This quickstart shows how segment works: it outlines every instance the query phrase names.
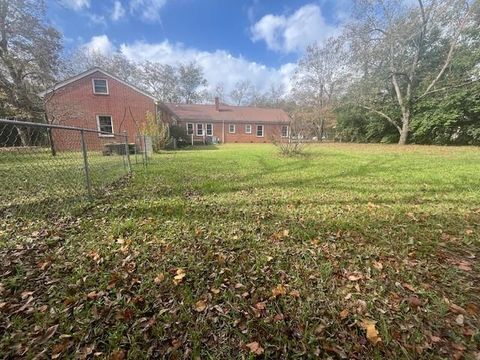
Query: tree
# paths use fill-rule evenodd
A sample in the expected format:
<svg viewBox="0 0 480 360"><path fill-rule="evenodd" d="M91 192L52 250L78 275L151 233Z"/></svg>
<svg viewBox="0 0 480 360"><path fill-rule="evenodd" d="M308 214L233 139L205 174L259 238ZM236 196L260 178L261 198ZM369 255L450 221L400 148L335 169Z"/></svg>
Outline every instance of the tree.
<svg viewBox="0 0 480 360"><path fill-rule="evenodd" d="M306 117L311 126L312 131L320 142L322 141L327 123L334 123L333 104L343 90L343 85L348 74L345 61L346 59L342 38L335 39L331 38L322 46L315 44L308 46L304 55L300 60L293 77L293 96L299 105L303 108L301 113Z"/></svg>
<svg viewBox="0 0 480 360"><path fill-rule="evenodd" d="M178 76L176 70L173 66L167 64L163 64L146 61L140 65L140 82L142 87L158 99L164 102L178 102L180 94L179 95L177 86L178 80Z"/></svg>
<svg viewBox="0 0 480 360"><path fill-rule="evenodd" d="M232 90L229 94L230 99L232 100L233 104L237 106L249 104L252 98L252 96L255 91L253 84L248 80L244 80L236 83Z"/></svg>
<svg viewBox="0 0 480 360"><path fill-rule="evenodd" d="M472 13L467 0L417 0L417 6L408 6L399 0L358 0L354 20L347 29L347 35L351 40L351 60L361 78L360 84L356 89L358 104L365 109L385 119L395 127L399 134L399 144L406 144L410 129L411 120L415 106L420 99L455 85L451 83L442 83L447 77L454 54L463 39L464 29L473 23Z"/></svg>
<svg viewBox="0 0 480 360"><path fill-rule="evenodd" d="M37 93L41 90L53 84L58 69L61 46L61 34L45 22L45 3L41 0L0 0L0 90L5 96L5 100L13 107L22 112L24 116L36 121L40 120L44 111L43 104ZM27 145L28 141L24 129L19 127L18 131L23 145Z"/></svg>
<svg viewBox="0 0 480 360"><path fill-rule="evenodd" d="M208 83L204 76L202 67L194 62L187 64L181 64L178 68L178 93L180 101L188 104L200 102L204 99L205 95L204 91Z"/></svg>
<svg viewBox="0 0 480 360"><path fill-rule="evenodd" d="M117 77L125 81L132 83L138 83L141 79L141 70L136 64L129 60L126 56L119 52L107 55L94 51L87 51L84 47L80 47L68 58L62 63L62 78L68 78L77 75L81 72L89 70L95 67L99 67Z"/></svg>

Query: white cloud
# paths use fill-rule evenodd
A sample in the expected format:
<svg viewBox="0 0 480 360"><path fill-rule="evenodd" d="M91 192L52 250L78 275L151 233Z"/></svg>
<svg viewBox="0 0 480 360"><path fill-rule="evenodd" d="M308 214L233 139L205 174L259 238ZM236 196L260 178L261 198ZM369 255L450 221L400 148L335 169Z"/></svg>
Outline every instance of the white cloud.
<svg viewBox="0 0 480 360"><path fill-rule="evenodd" d="M139 15L142 20L149 22L154 22L160 20L160 11L162 7L166 4L167 0L130 0L130 12L134 15Z"/></svg>
<svg viewBox="0 0 480 360"><path fill-rule="evenodd" d="M308 45L315 42L324 40L338 32L337 27L328 24L322 14L320 6L312 4L308 4L300 8L290 16L267 14L251 27L252 37L252 41L265 41L268 47L273 50L285 52L298 52L303 50Z"/></svg>
<svg viewBox="0 0 480 360"><path fill-rule="evenodd" d="M113 9L111 14L111 18L113 21L117 21L122 18L125 14L125 10L122 4L119 0L116 0L114 3Z"/></svg>
<svg viewBox="0 0 480 360"><path fill-rule="evenodd" d="M98 36L93 36L89 42L83 45L83 46L87 51L92 52L108 55L115 51L115 47L114 45L110 40L107 35L100 35Z"/></svg>
<svg viewBox="0 0 480 360"><path fill-rule="evenodd" d="M224 50L217 50L213 52L203 51L191 48L187 48L180 44L172 44L167 40L160 43L148 43L140 41L130 44L122 44L119 49L126 57L133 61L149 60L172 65L176 64L180 62L184 63L194 61L202 66L205 76L208 81L211 90L219 83L223 83L227 93L233 88L236 82L243 80L250 80L255 85L258 90L264 91L268 90L271 84L282 85L289 90L290 78L296 65L288 63L277 69L269 67L262 64L250 61L242 57L236 57Z"/></svg>
<svg viewBox="0 0 480 360"><path fill-rule="evenodd" d="M74 10L81 10L84 8L89 8L90 6L90 0L61 0L61 4L62 4L65 6Z"/></svg>

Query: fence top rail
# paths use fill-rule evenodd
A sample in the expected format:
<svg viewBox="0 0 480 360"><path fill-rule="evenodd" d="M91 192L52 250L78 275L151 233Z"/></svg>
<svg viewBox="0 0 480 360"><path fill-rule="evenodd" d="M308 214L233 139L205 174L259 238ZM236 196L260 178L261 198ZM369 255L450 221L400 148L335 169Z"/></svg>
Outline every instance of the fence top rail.
<svg viewBox="0 0 480 360"><path fill-rule="evenodd" d="M101 131L93 129L84 128L69 126L60 125L52 124L38 123L21 121L4 119L0 119L0 124L7 124L17 126L35 127L44 128L62 129L66 130L79 131L102 134L113 136L121 136L125 137L127 135L124 133L119 134L117 133L113 133Z"/></svg>

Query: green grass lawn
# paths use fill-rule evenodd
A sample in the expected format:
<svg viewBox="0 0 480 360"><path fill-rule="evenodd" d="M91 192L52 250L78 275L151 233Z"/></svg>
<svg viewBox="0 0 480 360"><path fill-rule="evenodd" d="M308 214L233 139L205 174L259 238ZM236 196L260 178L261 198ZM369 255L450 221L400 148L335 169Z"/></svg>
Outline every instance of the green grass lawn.
<svg viewBox="0 0 480 360"><path fill-rule="evenodd" d="M7 357L76 357L144 358L149 357L195 358L307 357L356 358L478 358L480 351L480 151L476 148L369 145L311 145L304 156L292 158L281 157L273 146L248 144L198 148L158 154L151 160L146 173L138 171L130 182L100 199L79 214L26 220L4 219L0 228L0 353Z"/></svg>

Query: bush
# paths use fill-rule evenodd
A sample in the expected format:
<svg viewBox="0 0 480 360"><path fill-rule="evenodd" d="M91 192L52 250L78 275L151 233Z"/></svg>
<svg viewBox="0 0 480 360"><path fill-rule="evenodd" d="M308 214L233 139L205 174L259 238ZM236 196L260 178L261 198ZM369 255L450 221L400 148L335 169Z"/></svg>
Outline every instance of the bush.
<svg viewBox="0 0 480 360"><path fill-rule="evenodd" d="M182 147L187 146L191 144L191 139L189 135L187 133L185 128L177 125L171 125L170 128L170 141L168 145L168 148L174 148L173 144L175 139L176 145L178 147Z"/></svg>
<svg viewBox="0 0 480 360"><path fill-rule="evenodd" d="M151 112L146 112L146 120L145 124L140 131L141 134L148 136L152 138L152 142L153 150L157 152L166 147L169 137L169 130L168 126L160 121L159 122Z"/></svg>

